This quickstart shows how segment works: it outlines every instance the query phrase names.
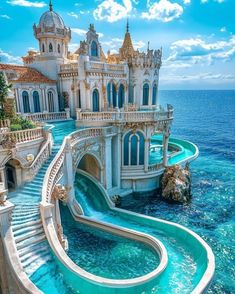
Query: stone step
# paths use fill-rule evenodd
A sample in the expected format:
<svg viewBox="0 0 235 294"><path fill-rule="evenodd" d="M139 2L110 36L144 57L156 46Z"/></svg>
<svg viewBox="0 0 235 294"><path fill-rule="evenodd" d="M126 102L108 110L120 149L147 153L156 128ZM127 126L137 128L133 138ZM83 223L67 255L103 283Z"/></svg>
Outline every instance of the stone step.
<svg viewBox="0 0 235 294"><path fill-rule="evenodd" d="M48 245L45 244L44 246L41 246L37 248L38 247L34 246L36 248L32 248L29 252L25 251L25 253L20 255L20 261L23 262L27 260L33 256L36 255L38 255L44 252L50 253L50 249L49 249Z"/></svg>
<svg viewBox="0 0 235 294"><path fill-rule="evenodd" d="M24 269L26 273L29 277L41 267L48 262L50 262L52 259L51 255L48 255L42 259L39 259L34 262L30 264L31 265L25 268Z"/></svg>
<svg viewBox="0 0 235 294"><path fill-rule="evenodd" d="M20 235L16 237L15 236L15 240L16 244L17 244L32 237L45 232L44 231L44 230L42 226L41 227L41 228L36 229L32 229L32 230L22 235Z"/></svg>
<svg viewBox="0 0 235 294"><path fill-rule="evenodd" d="M23 234L27 234L29 232L37 230L43 227L42 226L41 220L38 224L29 226L25 226L22 228L15 231L13 231L14 237L16 238L21 235Z"/></svg>
<svg viewBox="0 0 235 294"><path fill-rule="evenodd" d="M40 259L45 259L42 257L45 257L49 255L50 255L50 251L44 249L44 251L36 253L32 252L32 256L28 255L28 258L24 259L22 258L21 260L20 258L21 262L21 263L23 267L24 268L30 265L37 260L38 261Z"/></svg>
<svg viewBox="0 0 235 294"><path fill-rule="evenodd" d="M20 258L24 258L22 257L30 253L35 251L39 251L40 249L45 247L46 245L48 249L48 243L47 245L46 239L43 239L36 243L26 247L18 250L18 254Z"/></svg>
<svg viewBox="0 0 235 294"><path fill-rule="evenodd" d="M46 237L44 233L45 232L38 234L37 234L32 237L27 239L28 240L24 240L19 243L16 244L17 250L19 250L27 247L33 245L31 244L35 244L41 242L41 241L46 239Z"/></svg>
<svg viewBox="0 0 235 294"><path fill-rule="evenodd" d="M24 228L36 225L41 224L41 219L39 219L37 220L28 222L23 224L13 225L12 226L13 232L15 232L23 228Z"/></svg>
<svg viewBox="0 0 235 294"><path fill-rule="evenodd" d="M26 219L22 219L14 220L12 221L12 225L18 225L25 224L32 221L41 220L39 213L37 216L29 217Z"/></svg>

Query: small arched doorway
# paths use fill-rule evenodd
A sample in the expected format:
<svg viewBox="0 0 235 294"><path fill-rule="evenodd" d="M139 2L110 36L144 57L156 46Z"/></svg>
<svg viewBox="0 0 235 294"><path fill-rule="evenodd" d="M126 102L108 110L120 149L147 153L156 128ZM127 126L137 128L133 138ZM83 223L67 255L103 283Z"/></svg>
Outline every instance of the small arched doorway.
<svg viewBox="0 0 235 294"><path fill-rule="evenodd" d="M10 159L6 164L5 166L6 176L6 182L8 190L10 190L11 191L16 189L21 183L21 168L20 163L18 160L14 159Z"/></svg>
<svg viewBox="0 0 235 294"><path fill-rule="evenodd" d="M92 97L93 108L93 112L99 112L99 93L97 89L96 88L93 92Z"/></svg>
<svg viewBox="0 0 235 294"><path fill-rule="evenodd" d="M88 173L98 180L99 181L101 181L101 170L100 165L97 159L93 155L89 154L85 154L81 159L78 165L78 169L80 169Z"/></svg>

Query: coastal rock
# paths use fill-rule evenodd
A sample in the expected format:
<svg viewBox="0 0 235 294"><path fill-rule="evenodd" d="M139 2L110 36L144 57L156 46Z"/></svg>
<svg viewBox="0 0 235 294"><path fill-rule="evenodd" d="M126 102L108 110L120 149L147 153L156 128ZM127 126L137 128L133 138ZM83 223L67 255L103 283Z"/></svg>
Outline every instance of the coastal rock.
<svg viewBox="0 0 235 294"><path fill-rule="evenodd" d="M188 165L187 164L185 168L183 168L178 165L173 165L175 166L167 167L164 172L161 184L162 190L162 197L167 200L169 201L183 203L187 202L191 197L191 176Z"/></svg>

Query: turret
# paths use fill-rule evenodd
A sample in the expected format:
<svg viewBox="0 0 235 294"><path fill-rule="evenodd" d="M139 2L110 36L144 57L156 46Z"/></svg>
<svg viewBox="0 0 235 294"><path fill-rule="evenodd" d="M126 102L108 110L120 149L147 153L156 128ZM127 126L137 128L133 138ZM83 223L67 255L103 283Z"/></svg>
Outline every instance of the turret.
<svg viewBox="0 0 235 294"><path fill-rule="evenodd" d="M38 25L34 24L33 28L35 37L39 40L39 45L40 55L46 58L56 57L60 58L66 58L68 53L68 44L71 39L71 30L65 26L63 19L53 10L53 6L50 0L49 10L44 13L41 17Z"/></svg>

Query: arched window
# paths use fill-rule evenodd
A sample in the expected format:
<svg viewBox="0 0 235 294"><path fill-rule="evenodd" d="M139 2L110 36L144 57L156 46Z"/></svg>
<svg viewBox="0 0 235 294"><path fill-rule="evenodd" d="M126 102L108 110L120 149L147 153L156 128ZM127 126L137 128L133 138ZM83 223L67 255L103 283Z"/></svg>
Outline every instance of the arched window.
<svg viewBox="0 0 235 294"><path fill-rule="evenodd" d="M49 45L49 52L53 52L53 47L51 43Z"/></svg>
<svg viewBox="0 0 235 294"><path fill-rule="evenodd" d="M149 101L149 86L146 82L143 87L143 105L148 105Z"/></svg>
<svg viewBox="0 0 235 294"><path fill-rule="evenodd" d="M125 98L125 92L123 84L120 84L118 94L118 107L121 108L123 107Z"/></svg>
<svg viewBox="0 0 235 294"><path fill-rule="evenodd" d="M144 163L144 138L143 134L139 131L138 131L134 134L131 132L127 133L124 138L124 165L143 165Z"/></svg>
<svg viewBox="0 0 235 294"><path fill-rule="evenodd" d="M107 86L107 95L108 103L110 107L113 106L114 108L117 107L117 95L116 88L114 84L115 83L109 82Z"/></svg>
<svg viewBox="0 0 235 294"><path fill-rule="evenodd" d="M92 41L91 46L91 56L96 57L98 57L98 47L96 42L94 41Z"/></svg>
<svg viewBox="0 0 235 294"><path fill-rule="evenodd" d="M99 110L99 93L97 89L96 88L93 92L92 97L93 108L93 112L98 112Z"/></svg>
<svg viewBox="0 0 235 294"><path fill-rule="evenodd" d="M60 45L61 44L58 44L57 49L58 53L61 53L61 49L59 48L61 48Z"/></svg>
<svg viewBox="0 0 235 294"><path fill-rule="evenodd" d="M152 105L156 105L157 93L157 86L155 83L153 87L152 100Z"/></svg>
<svg viewBox="0 0 235 294"><path fill-rule="evenodd" d="M28 92L27 91L23 91L22 96L23 101L23 105L24 113L29 113L30 111L29 96Z"/></svg>
<svg viewBox="0 0 235 294"><path fill-rule="evenodd" d="M54 112L54 96L52 91L49 91L47 95L48 97L48 111L50 112Z"/></svg>
<svg viewBox="0 0 235 294"><path fill-rule="evenodd" d="M45 46L46 45L42 44L42 52L45 52Z"/></svg>
<svg viewBox="0 0 235 294"><path fill-rule="evenodd" d="M39 95L38 91L34 91L33 94L34 111L35 112L40 112L40 106Z"/></svg>
<svg viewBox="0 0 235 294"><path fill-rule="evenodd" d="M130 103L134 103L134 86L130 84L129 87L129 93L128 102Z"/></svg>

